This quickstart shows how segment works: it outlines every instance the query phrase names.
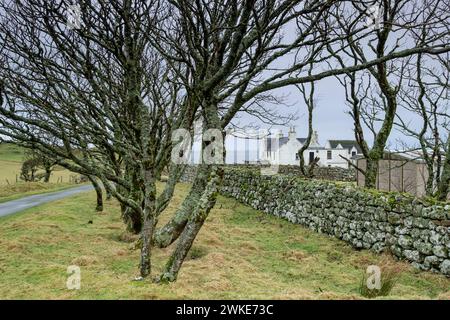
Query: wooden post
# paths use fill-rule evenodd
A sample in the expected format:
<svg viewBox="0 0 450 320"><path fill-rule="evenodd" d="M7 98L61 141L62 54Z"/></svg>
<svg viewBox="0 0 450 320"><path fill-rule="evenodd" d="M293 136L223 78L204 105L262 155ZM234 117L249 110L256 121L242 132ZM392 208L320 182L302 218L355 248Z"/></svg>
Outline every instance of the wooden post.
<svg viewBox="0 0 450 320"><path fill-rule="evenodd" d="M392 177L391 172L391 158L389 155L388 166L389 173L388 176L388 184L389 182L388 190L391 191L391 181Z"/></svg>
<svg viewBox="0 0 450 320"><path fill-rule="evenodd" d="M359 170L356 170L356 178L357 186L359 186ZM358 160L357 158L356 163L357 168L359 168L359 158Z"/></svg>
<svg viewBox="0 0 450 320"><path fill-rule="evenodd" d="M381 160L377 160L378 162L377 178L377 188L379 191L380 187L379 185L380 179L380 161L383 161Z"/></svg>

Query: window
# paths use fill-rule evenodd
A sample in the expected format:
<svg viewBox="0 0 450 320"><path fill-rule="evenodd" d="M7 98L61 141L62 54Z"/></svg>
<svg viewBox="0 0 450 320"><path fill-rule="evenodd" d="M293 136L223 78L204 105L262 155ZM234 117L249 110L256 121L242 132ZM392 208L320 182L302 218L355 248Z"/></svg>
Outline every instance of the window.
<svg viewBox="0 0 450 320"><path fill-rule="evenodd" d="M297 152L295 155L295 159L298 160L300 160L299 154Z"/></svg>
<svg viewBox="0 0 450 320"><path fill-rule="evenodd" d="M332 159L332 151L330 150L328 151L327 152L327 159L330 160Z"/></svg>
<svg viewBox="0 0 450 320"><path fill-rule="evenodd" d="M356 151L352 151L352 157L356 156Z"/></svg>

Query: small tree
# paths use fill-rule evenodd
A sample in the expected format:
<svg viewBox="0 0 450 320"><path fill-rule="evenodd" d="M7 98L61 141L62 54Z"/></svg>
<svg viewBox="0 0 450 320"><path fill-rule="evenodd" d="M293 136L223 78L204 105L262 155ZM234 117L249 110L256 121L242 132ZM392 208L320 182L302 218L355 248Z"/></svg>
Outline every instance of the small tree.
<svg viewBox="0 0 450 320"><path fill-rule="evenodd" d="M50 179L51 174L57 162L56 160L36 150L30 149L25 154L25 159L23 163L21 168L20 179L26 182L34 182L38 181L43 180L43 182L48 183ZM44 170L44 172L39 172L39 170Z"/></svg>
<svg viewBox="0 0 450 320"><path fill-rule="evenodd" d="M39 160L36 158L29 158L31 159L26 159L23 163L21 168L20 179L26 182L34 182L38 180L37 176L37 172L39 168Z"/></svg>

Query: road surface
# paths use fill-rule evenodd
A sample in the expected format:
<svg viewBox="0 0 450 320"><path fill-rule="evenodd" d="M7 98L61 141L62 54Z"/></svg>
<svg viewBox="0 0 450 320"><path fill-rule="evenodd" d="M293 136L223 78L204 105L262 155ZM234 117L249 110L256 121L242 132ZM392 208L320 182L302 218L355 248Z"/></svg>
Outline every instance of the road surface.
<svg viewBox="0 0 450 320"><path fill-rule="evenodd" d="M12 214L22 211L26 209L57 200L64 198L83 192L89 191L93 189L92 185L85 185L76 187L60 191L49 193L35 195L24 197L19 199L6 202L0 204L0 217L6 216Z"/></svg>

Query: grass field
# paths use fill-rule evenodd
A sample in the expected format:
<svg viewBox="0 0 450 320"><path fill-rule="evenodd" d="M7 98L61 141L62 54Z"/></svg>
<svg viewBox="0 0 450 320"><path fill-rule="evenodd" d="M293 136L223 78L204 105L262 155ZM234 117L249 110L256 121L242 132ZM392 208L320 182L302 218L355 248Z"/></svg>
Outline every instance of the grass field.
<svg viewBox="0 0 450 320"><path fill-rule="evenodd" d="M19 147L9 143L2 143L0 146L0 186L16 184L16 181L21 182L19 178L21 166L24 159L24 150ZM74 174L60 167L57 167L52 174L50 179L50 183L56 184L58 180L62 179L62 183L68 183L70 180L70 176Z"/></svg>
<svg viewBox="0 0 450 320"><path fill-rule="evenodd" d="M182 269L177 282L169 284L155 284L150 281L136 282L131 280L137 275L138 251L131 250L133 237L123 232L124 228L120 218L119 207L115 201L108 202L102 215L94 212L95 193L85 193L0 219L0 298L7 299L168 299L361 299L358 289L364 272L368 265L375 264L396 273L397 280L389 296L382 298L450 299L450 279L440 275L415 271L409 264L396 261L388 255L378 255L365 251L356 251L343 242L262 213L237 203L231 199L220 197L194 244L189 257ZM81 269L81 290L66 290L67 269L68 265L78 265ZM154 249L154 273L158 274L171 251L172 247L165 249ZM173 213L190 186L182 184L178 186L175 199L170 203L169 214Z"/></svg>

